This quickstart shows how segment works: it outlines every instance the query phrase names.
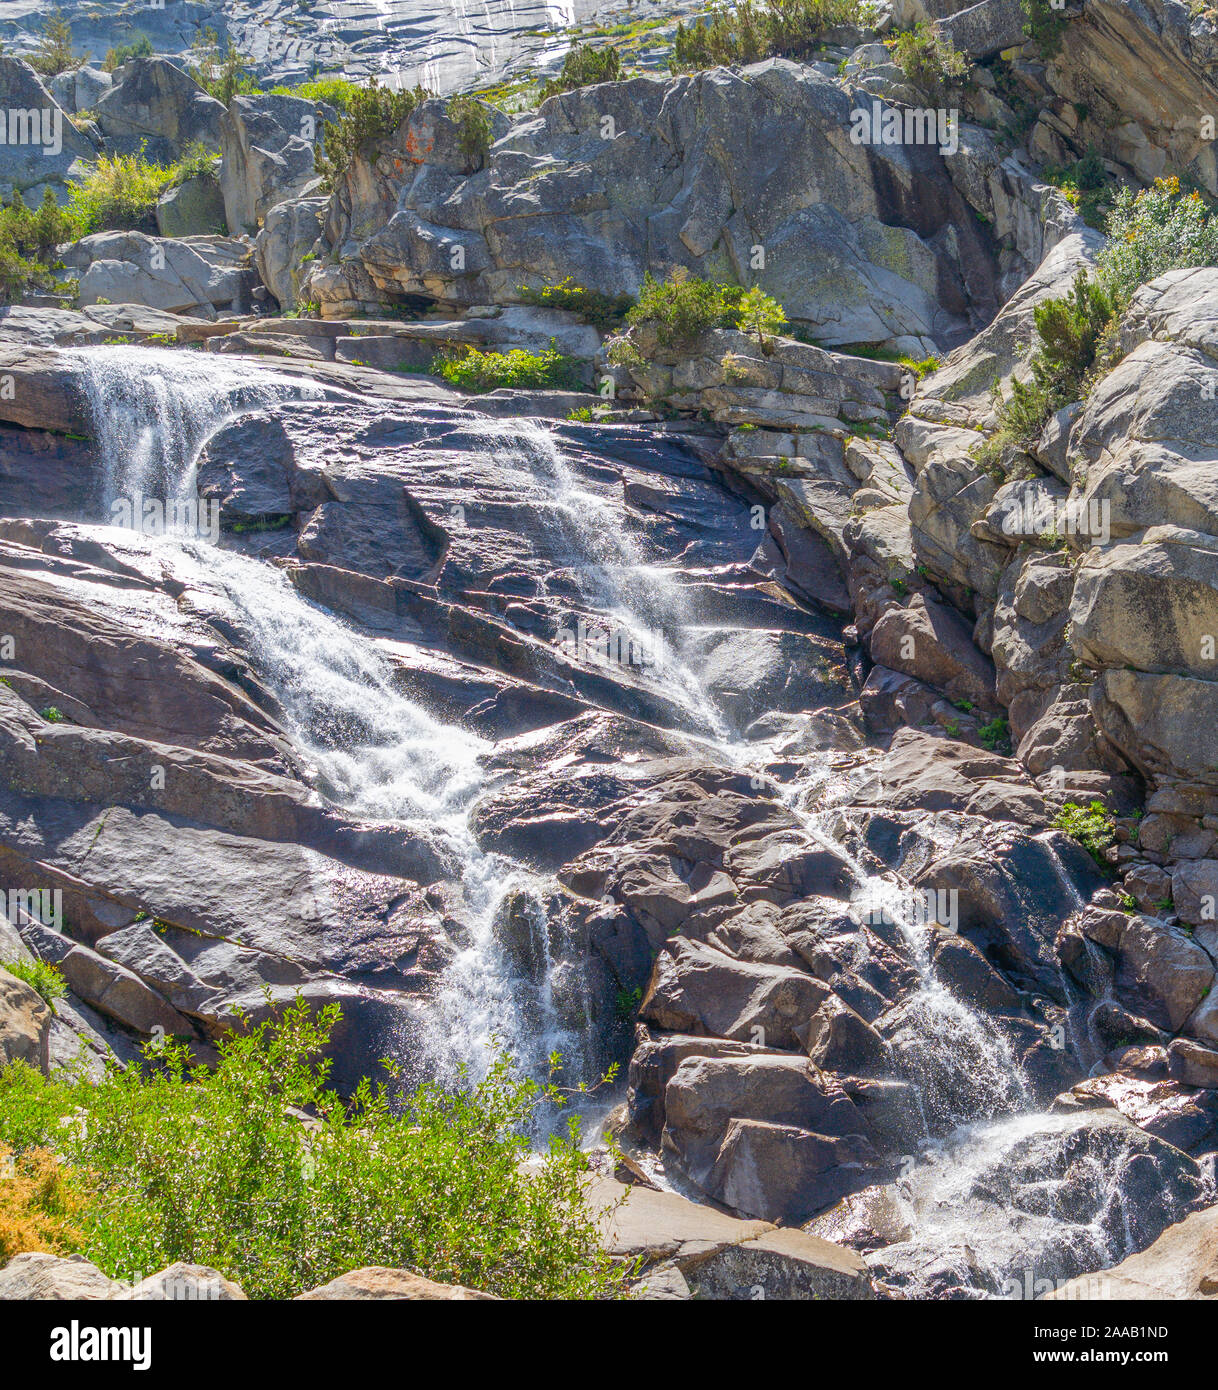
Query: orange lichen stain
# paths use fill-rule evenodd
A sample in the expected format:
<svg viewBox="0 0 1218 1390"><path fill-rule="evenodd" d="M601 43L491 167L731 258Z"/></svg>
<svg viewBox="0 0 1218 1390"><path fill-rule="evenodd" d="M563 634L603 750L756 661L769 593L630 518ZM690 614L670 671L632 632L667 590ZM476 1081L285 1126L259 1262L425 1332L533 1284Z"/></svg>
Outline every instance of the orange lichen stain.
<svg viewBox="0 0 1218 1390"><path fill-rule="evenodd" d="M434 146L434 133L428 131L425 138L412 128L406 132L405 142L407 156L415 163L425 162L426 156L430 154Z"/></svg>

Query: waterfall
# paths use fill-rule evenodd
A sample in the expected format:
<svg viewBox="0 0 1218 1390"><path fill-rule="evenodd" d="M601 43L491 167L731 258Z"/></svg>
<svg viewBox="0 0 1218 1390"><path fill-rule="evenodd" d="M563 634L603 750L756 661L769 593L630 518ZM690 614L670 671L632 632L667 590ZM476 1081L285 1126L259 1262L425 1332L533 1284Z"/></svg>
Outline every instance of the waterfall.
<svg viewBox="0 0 1218 1390"><path fill-rule="evenodd" d="M563 1053L580 1080L583 1041L558 1025L547 976L534 983L513 975L494 931L509 894L524 892L539 903L547 885L520 864L479 849L467 817L483 786L479 759L488 746L474 734L436 719L397 690L391 665L375 643L299 594L284 573L268 564L209 543L190 529L172 529L147 537L167 565L193 586L212 592L227 606L257 672L278 703L278 712L317 789L352 816L418 827L440 835L454 865L464 899L469 936L447 972L421 1042L426 1069L446 1082L483 1075L500 1047L528 1074L542 1074L551 1051ZM233 416L289 399L316 399L321 393L310 383L278 373L256 372L178 352L129 347L76 349L103 464L105 519L118 502L141 495L171 501L191 498L198 455L207 438Z"/></svg>
<svg viewBox="0 0 1218 1390"><path fill-rule="evenodd" d="M540 1074L551 1051L579 1059L586 1039L560 1024L554 993L554 951L546 905L553 884L504 856L481 851L469 825L470 811L483 790L484 740L435 718L400 692L386 648L300 595L282 570L180 530L148 540L169 567L225 605L316 789L351 816L429 830L451 855L467 933L433 1000L423 1059L442 1081L482 1074L499 1044L527 1071ZM902 935L919 980L904 1002L896 1069L915 1091L926 1131L911 1187L897 1189L918 1250L951 1251L962 1242L969 1249L962 1281L996 1293L1025 1232L960 1216L968 1197L1022 1145L1049 1156L1062 1153L1066 1125L1061 1117L1036 1113L1027 1079L1000 1028L953 995L936 973L931 947L934 928L910 911L907 890L853 858L802 805L802 788L761 779L765 747L738 743L701 677L688 635L699 619L688 591L639 538L626 533L600 482L582 479L547 428L536 421L462 422L572 558L571 582L589 611L656 650L660 678L694 732L718 760L772 786L811 839L845 860L857 882L852 904L859 914L882 911ZM190 500L200 447L223 422L240 412L322 393L308 382L181 353L108 348L76 350L105 464L105 509L137 493ZM1111 1216L1122 1211L1121 1174L1091 1174L1096 1201L1080 1221L1057 1221L1060 1239L1091 1269L1123 1253ZM556 576L553 597L570 592Z"/></svg>

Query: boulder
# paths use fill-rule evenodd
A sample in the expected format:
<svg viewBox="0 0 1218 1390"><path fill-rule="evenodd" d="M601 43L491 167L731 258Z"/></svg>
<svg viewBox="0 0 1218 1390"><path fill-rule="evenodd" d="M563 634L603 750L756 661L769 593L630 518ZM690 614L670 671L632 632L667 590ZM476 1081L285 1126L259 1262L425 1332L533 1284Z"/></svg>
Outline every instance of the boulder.
<svg viewBox="0 0 1218 1390"><path fill-rule="evenodd" d="M1203 1300L1218 1298L1218 1207L1192 1213L1165 1230L1148 1248L1130 1256L1099 1274L1076 1279L1045 1295L1047 1300L1071 1300L1097 1297L1132 1301Z"/></svg>
<svg viewBox="0 0 1218 1390"><path fill-rule="evenodd" d="M371 1266L356 1269L341 1275L327 1283L296 1296L298 1301L364 1301L387 1300L431 1301L463 1301L494 1300L496 1296L460 1286L436 1282L408 1270Z"/></svg>
<svg viewBox="0 0 1218 1390"><path fill-rule="evenodd" d="M48 1253L35 1252L15 1255L0 1272L0 1301L48 1300L65 1301L93 1301L115 1299L123 1290L123 1285L111 1279L95 1266L80 1256L59 1257Z"/></svg>
<svg viewBox="0 0 1218 1390"><path fill-rule="evenodd" d="M876 1295L862 1260L857 1255L802 1231L776 1228L763 1221L739 1219L669 1191L627 1186L599 1176L589 1183L588 1202L600 1219L605 1247L612 1255L639 1260L647 1270L676 1267L696 1297L723 1299L874 1299Z"/></svg>
<svg viewBox="0 0 1218 1390"><path fill-rule="evenodd" d="M182 68L162 57L141 57L124 64L115 80L96 103L96 117L103 134L115 148L132 153L143 147L148 158L167 164L182 156L191 145L199 144L219 153L224 105L206 93Z"/></svg>
<svg viewBox="0 0 1218 1390"><path fill-rule="evenodd" d="M15 191L20 192L28 204L36 206L50 187L61 204L68 200L68 179L83 174L85 162L97 157L92 142L77 130L61 106L57 104L32 68L20 59L0 53L0 108L6 115L5 139L0 142L0 192L7 203Z"/></svg>
<svg viewBox="0 0 1218 1390"><path fill-rule="evenodd" d="M327 200L320 197L281 200L267 211L255 241L255 263L262 281L284 311L294 308L300 298L300 279L309 268L303 257L309 254L321 235L324 223Z"/></svg>
<svg viewBox="0 0 1218 1390"><path fill-rule="evenodd" d="M246 1296L239 1286L214 1269L192 1263L176 1262L166 1268L146 1278L115 1296L115 1301L246 1301Z"/></svg>
<svg viewBox="0 0 1218 1390"><path fill-rule="evenodd" d="M299 198L315 180L314 150L320 140L325 122L337 120L337 112L329 106L286 95L266 94L235 96L219 126L222 158L221 185L226 222L233 233L257 233L272 208L284 201Z"/></svg>
<svg viewBox="0 0 1218 1390"><path fill-rule="evenodd" d="M4 963L17 957L19 953L0 938L0 1067L15 1061L22 1061L46 1074L49 1066L49 1039L52 1014L47 1005L33 988L4 969Z"/></svg>
<svg viewBox="0 0 1218 1390"><path fill-rule="evenodd" d="M157 229L161 237L171 239L210 235L223 235L226 227L224 206L219 181L213 172L208 171L183 181L161 197L156 206Z"/></svg>
<svg viewBox="0 0 1218 1390"><path fill-rule="evenodd" d="M70 245L63 253L64 264L79 273L81 305L105 301L137 304L212 319L220 313L240 312L245 308L253 283L253 272L242 264L249 253L245 246L211 238L173 239L152 237L138 231L96 233Z"/></svg>

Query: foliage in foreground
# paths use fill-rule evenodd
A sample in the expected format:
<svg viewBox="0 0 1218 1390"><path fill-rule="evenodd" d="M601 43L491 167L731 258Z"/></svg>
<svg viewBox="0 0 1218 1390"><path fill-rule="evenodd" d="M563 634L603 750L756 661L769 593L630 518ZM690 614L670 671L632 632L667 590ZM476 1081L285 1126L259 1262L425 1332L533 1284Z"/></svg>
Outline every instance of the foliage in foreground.
<svg viewBox="0 0 1218 1390"><path fill-rule="evenodd" d="M188 1048L173 1041L146 1050L146 1064L108 1071L101 1081L49 1078L19 1062L0 1072L0 1141L37 1175L41 1148L61 1156L65 1183L86 1196L80 1204L63 1199L64 1225L51 1234L61 1247L79 1251L113 1277L130 1279L179 1260L209 1265L239 1283L251 1297L284 1298L366 1264L413 1268L432 1278L517 1298L595 1298L621 1296L627 1270L604 1255L582 1194L587 1168L574 1119L526 1169L527 1133L540 1113L562 1103L558 1089L516 1079L504 1059L471 1091L452 1094L426 1082L395 1107L387 1088L364 1081L346 1104L325 1086L330 1064L318 1060L340 1015L333 1005L313 1017L299 999L277 1022L244 1027L220 1042L216 1068L191 1067ZM317 1117L310 1126L291 1116L290 1107Z"/></svg>
<svg viewBox="0 0 1218 1390"><path fill-rule="evenodd" d="M694 20L687 28L682 21L676 28L670 68L675 72L695 71L715 66L746 65L770 57L805 58L822 45L827 29L859 22L862 7L858 0L742 0L733 8L721 6L712 9L706 21Z"/></svg>
<svg viewBox="0 0 1218 1390"><path fill-rule="evenodd" d="M33 988L47 1004L53 1006L55 1000L64 997L67 991L67 986L61 973L54 965L36 958L31 960L14 960L0 962L0 967Z"/></svg>
<svg viewBox="0 0 1218 1390"><path fill-rule="evenodd" d="M1052 823L1054 827L1061 830L1086 850L1103 869L1110 867L1103 854L1115 841L1115 825L1102 801L1094 800L1086 807L1072 802L1066 802Z"/></svg>
<svg viewBox="0 0 1218 1390"><path fill-rule="evenodd" d="M59 285L54 272L60 265L55 258L56 247L76 236L76 223L72 216L59 207L52 191L48 188L38 209L29 208L19 192L14 191L11 201L0 209L0 302L10 303L17 302L32 292L55 290Z"/></svg>
<svg viewBox="0 0 1218 1390"><path fill-rule="evenodd" d="M501 388L532 389L578 389L581 384L575 362L552 346L537 353L515 348L503 353L482 351L472 347L440 354L432 362L431 371L459 388L473 392L486 392Z"/></svg>

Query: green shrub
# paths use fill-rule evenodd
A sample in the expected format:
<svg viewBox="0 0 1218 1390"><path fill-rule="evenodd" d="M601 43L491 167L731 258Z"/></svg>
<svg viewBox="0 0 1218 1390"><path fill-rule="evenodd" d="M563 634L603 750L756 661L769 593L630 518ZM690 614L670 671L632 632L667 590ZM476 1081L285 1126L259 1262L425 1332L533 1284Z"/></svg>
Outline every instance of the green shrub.
<svg viewBox="0 0 1218 1390"><path fill-rule="evenodd" d="M1065 30L1069 22L1069 17L1053 6L1049 0L1020 0L1025 19L1023 30L1026 37L1038 47L1043 57L1051 58L1059 51Z"/></svg>
<svg viewBox="0 0 1218 1390"><path fill-rule="evenodd" d="M32 987L52 1009L55 1000L64 997L67 991L67 986L60 971L53 965L38 959L28 961L18 960L0 962L0 967Z"/></svg>
<svg viewBox="0 0 1218 1390"><path fill-rule="evenodd" d="M79 68L88 58L88 52L76 57L73 52L71 28L59 7L55 6L45 20L36 50L28 59L30 66L43 76L50 77Z"/></svg>
<svg viewBox="0 0 1218 1390"><path fill-rule="evenodd" d="M219 1042L215 1068L191 1067L188 1048L172 1040L147 1048L145 1064L110 1068L96 1085L58 1073L50 1080L21 1062L0 1071L0 1139L19 1154L49 1147L92 1186L72 1246L115 1278L144 1274L178 1260L208 1265L241 1284L252 1298L284 1298L366 1265L415 1268L428 1277L517 1298L601 1298L621 1295L627 1270L604 1255L582 1194L588 1168L574 1119L526 1169L529 1131L563 1100L556 1088L516 1079L502 1060L471 1090L450 1095L431 1082L402 1097L365 1079L345 1103L327 1088L328 1064L317 1060L340 1014L336 1005L311 1018L300 1000L272 1024L242 1026ZM316 1117L307 1129L290 1111Z"/></svg>
<svg viewBox="0 0 1218 1390"><path fill-rule="evenodd" d="M102 63L102 70L111 73L131 59L151 56L154 49L149 38L141 32L130 42L108 49Z"/></svg>
<svg viewBox="0 0 1218 1390"><path fill-rule="evenodd" d="M560 75L541 84L538 93L540 101L560 93L602 83L617 81L621 75L621 59L617 49L611 46L598 49L587 43L573 43L565 58Z"/></svg>
<svg viewBox="0 0 1218 1390"><path fill-rule="evenodd" d="M1218 221L1197 192L1182 193L1178 177L1156 180L1152 188L1135 193L1126 186L1117 193L1107 227L1109 241L1097 259L1097 271L1121 310L1140 286L1168 271L1180 268L1218 265Z"/></svg>
<svg viewBox="0 0 1218 1390"><path fill-rule="evenodd" d="M1011 754L1012 748L1008 718L1000 716L978 728L978 735L984 747L991 751L1007 755Z"/></svg>
<svg viewBox="0 0 1218 1390"><path fill-rule="evenodd" d="M457 125L459 146L466 160L466 172L472 173L482 168L491 144L492 129L487 107L475 97L468 95L457 95L449 101L446 108L446 115Z"/></svg>
<svg viewBox="0 0 1218 1390"><path fill-rule="evenodd" d="M763 346L771 335L780 333L787 325L786 315L780 304L756 285L745 290L741 296L736 310L738 326L743 332L754 334Z"/></svg>
<svg viewBox="0 0 1218 1390"><path fill-rule="evenodd" d="M420 87L399 91L383 88L373 79L369 84L350 93L346 107L338 121L325 123L323 143L315 151L315 165L326 189L331 191L356 157L367 152L377 142L391 137L429 93Z"/></svg>
<svg viewBox="0 0 1218 1390"><path fill-rule="evenodd" d="M83 236L99 231L137 229L150 221L159 197L174 181L176 167L156 165L145 157L142 146L136 154L101 155L71 187L70 208Z"/></svg>
<svg viewBox="0 0 1218 1390"><path fill-rule="evenodd" d="M192 49L193 62L188 69L190 75L207 93L228 106L235 96L256 93L260 90L257 81L249 72L249 61L237 51L230 37L224 49L220 48L215 30L206 26L200 33Z"/></svg>
<svg viewBox="0 0 1218 1390"><path fill-rule="evenodd" d="M688 27L680 21L675 32L670 68L675 72L694 71L716 66L745 65L775 56L797 59L807 57L822 45L825 32L835 26L853 24L859 21L861 9L860 0L742 0L733 8L714 6L705 20L694 20Z"/></svg>
<svg viewBox="0 0 1218 1390"><path fill-rule="evenodd" d="M189 144L180 159L169 168L169 186L174 187L190 179L202 176L218 179L217 163L218 155L198 140Z"/></svg>
<svg viewBox="0 0 1218 1390"><path fill-rule="evenodd" d="M1115 312L1114 299L1102 283L1079 271L1066 297L1046 300L1033 310L1037 344L1029 360L1030 373L1026 381L1012 379L1010 396L997 399L998 430L982 451L988 459L996 459L1007 443L1026 450L1036 443L1049 417L1061 407L1079 399L1110 338Z"/></svg>
<svg viewBox="0 0 1218 1390"><path fill-rule="evenodd" d="M660 346L688 347L703 333L712 328L736 328L755 333L763 342L766 335L777 332L786 324L785 314L778 302L757 287L746 289L739 286L713 283L691 274L679 266L666 281L660 282L647 273L636 305L626 313L626 322L630 325L654 324Z"/></svg>
<svg viewBox="0 0 1218 1390"><path fill-rule="evenodd" d="M1084 157L1067 166L1045 166L1044 177L1062 191L1070 202L1080 213L1089 226L1102 229L1111 211L1114 185L1097 151L1092 146Z"/></svg>
<svg viewBox="0 0 1218 1390"><path fill-rule="evenodd" d="M1071 802L1066 802L1051 824L1061 830L1085 849L1102 868L1110 868L1103 854L1115 841L1115 824L1103 803L1094 799L1087 807Z"/></svg>
<svg viewBox="0 0 1218 1390"><path fill-rule="evenodd" d="M313 79L295 86L277 85L269 90L274 94L294 96L307 100L329 104L341 112L347 110L355 94L363 90L360 84L343 77L333 76Z"/></svg>
<svg viewBox="0 0 1218 1390"><path fill-rule="evenodd" d="M73 240L78 234L77 222L72 215L59 207L52 191L48 188L38 209L29 209L19 191L15 190L9 203L0 208L0 299L7 303L17 302L34 291L51 291L62 288L54 273L61 265L54 259L57 245Z"/></svg>
<svg viewBox="0 0 1218 1390"><path fill-rule="evenodd" d="M552 347L535 353L520 349L512 349L505 353L481 351L472 347L440 354L433 360L430 371L462 389L473 392L484 392L507 387L521 389L577 389L581 383L573 360Z"/></svg>
<svg viewBox="0 0 1218 1390"><path fill-rule="evenodd" d="M949 38L923 24L917 24L913 30L901 32L886 42L894 62L902 71L910 83L928 96L939 97L952 87L959 87L969 74L968 58L957 51Z"/></svg>
<svg viewBox="0 0 1218 1390"><path fill-rule="evenodd" d="M634 297L626 293L610 296L575 285L569 275L558 283L535 288L523 285L517 287L522 302L531 306L572 311L580 315L585 321L603 331L611 331L621 326L629 309L636 303Z"/></svg>
<svg viewBox="0 0 1218 1390"><path fill-rule="evenodd" d="M647 273L636 305L627 312L626 321L630 326L646 324L655 325L659 343L664 346L687 346L710 328L738 327L738 309L744 292L741 287L716 284L690 274L679 266L666 281L658 281Z"/></svg>

